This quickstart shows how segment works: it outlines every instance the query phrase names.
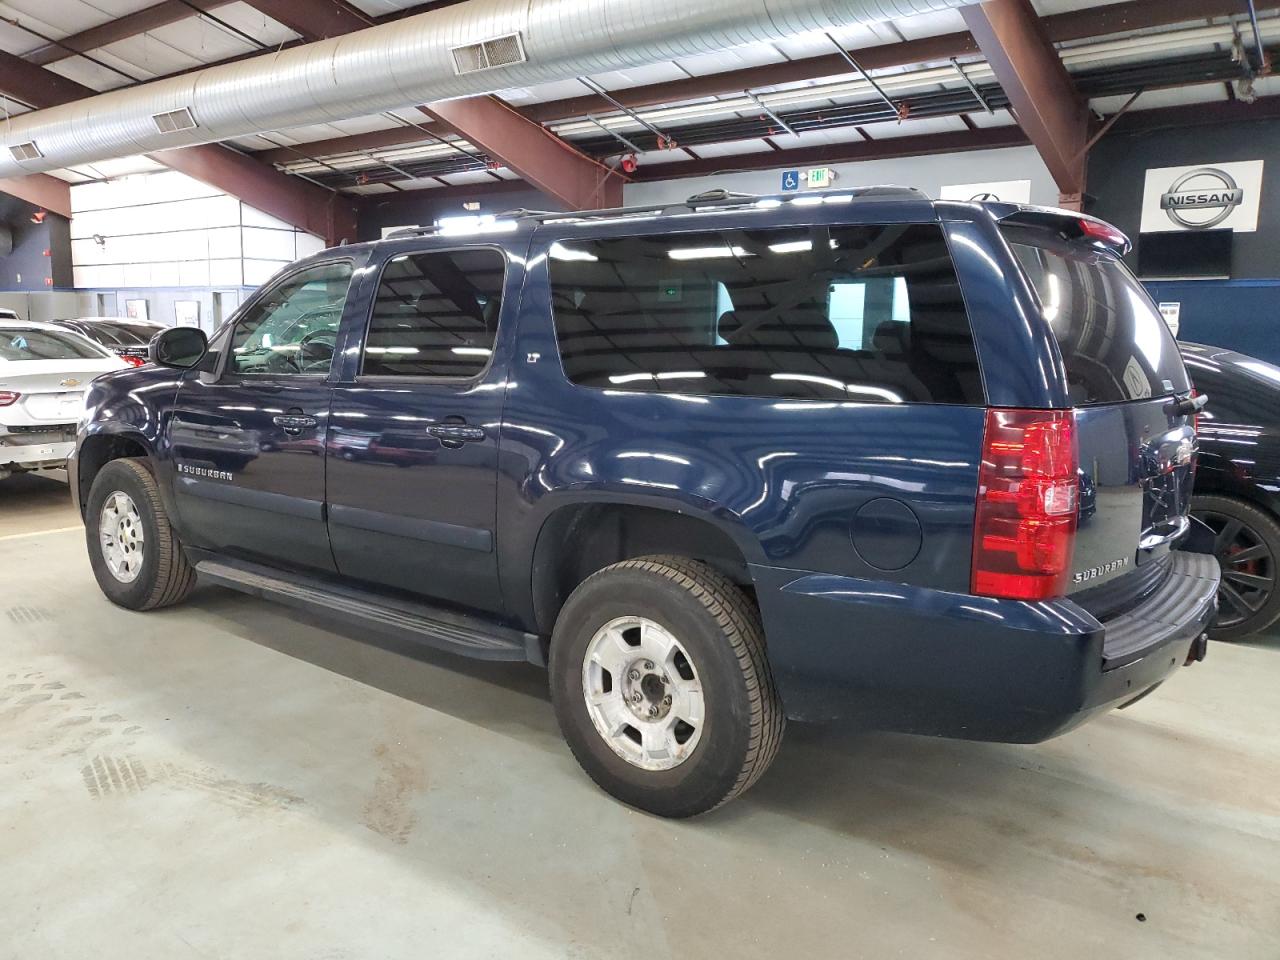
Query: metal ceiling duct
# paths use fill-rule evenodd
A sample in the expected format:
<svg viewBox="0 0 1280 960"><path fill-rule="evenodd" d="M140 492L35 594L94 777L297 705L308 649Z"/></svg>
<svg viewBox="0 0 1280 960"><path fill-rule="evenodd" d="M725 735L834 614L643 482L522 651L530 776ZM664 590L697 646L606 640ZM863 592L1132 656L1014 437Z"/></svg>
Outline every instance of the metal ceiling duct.
<svg viewBox="0 0 1280 960"><path fill-rule="evenodd" d="M975 0L472 0L341 36L16 116L4 123L0 177L45 171L75 164L211 142L304 125L363 116L433 100L462 97L697 56L745 44L955 8Z"/></svg>

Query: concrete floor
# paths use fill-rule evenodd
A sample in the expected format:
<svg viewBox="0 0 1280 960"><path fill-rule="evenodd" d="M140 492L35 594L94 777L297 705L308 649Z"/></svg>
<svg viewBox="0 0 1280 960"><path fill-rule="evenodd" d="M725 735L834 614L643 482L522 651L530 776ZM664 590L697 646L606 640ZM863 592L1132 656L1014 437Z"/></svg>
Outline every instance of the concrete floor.
<svg viewBox="0 0 1280 960"><path fill-rule="evenodd" d="M111 607L96 590L70 510L44 481L0 488L0 930L0 958L142 960L183 957L288 960L400 958L914 958L1280 958L1280 638L1213 647L1208 662L1181 672L1153 697L1039 748L971 744L793 726L774 770L744 798L696 822L669 823L627 810L594 789L562 745L537 669L476 664L329 631L267 603L205 587L183 608L140 616Z"/></svg>

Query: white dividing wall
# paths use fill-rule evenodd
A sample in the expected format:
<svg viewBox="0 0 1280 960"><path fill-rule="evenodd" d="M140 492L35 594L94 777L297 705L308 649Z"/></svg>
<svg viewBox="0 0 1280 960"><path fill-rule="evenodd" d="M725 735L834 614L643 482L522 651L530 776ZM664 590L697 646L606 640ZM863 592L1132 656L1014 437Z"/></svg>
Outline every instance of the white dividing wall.
<svg viewBox="0 0 1280 960"><path fill-rule="evenodd" d="M256 287L294 259L321 250L323 241L181 173L166 170L71 186L71 229L74 284L80 290L135 292L155 287L169 290ZM172 322L172 317L154 316L158 320Z"/></svg>
<svg viewBox="0 0 1280 960"><path fill-rule="evenodd" d="M829 164L837 173L832 189L891 184L917 188L936 199L945 185L1003 181L1030 180L1032 203L1057 206L1058 192L1050 174L1034 148L1029 146L928 156ZM678 202L706 190L721 188L737 192L766 195L781 193L781 172L789 168L781 164L775 169L720 174L703 177L626 184L624 188L625 203L633 205ZM728 155L724 160L725 168L732 168L734 157ZM824 166L816 163L805 166Z"/></svg>

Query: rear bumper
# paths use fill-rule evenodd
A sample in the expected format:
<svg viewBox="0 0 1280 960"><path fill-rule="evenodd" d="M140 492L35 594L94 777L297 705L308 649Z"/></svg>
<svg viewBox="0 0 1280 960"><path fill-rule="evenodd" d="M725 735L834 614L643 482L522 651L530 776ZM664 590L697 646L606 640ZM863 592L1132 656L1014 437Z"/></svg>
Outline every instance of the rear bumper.
<svg viewBox="0 0 1280 960"><path fill-rule="evenodd" d="M797 720L854 722L873 728L981 740L1037 743L1148 692L1188 659L1215 614L1219 571L1212 556L1179 551L1174 554L1168 582L1131 611L1104 624L1069 600L1034 603L988 599L921 588L766 567L752 567L764 618L771 666L788 715Z"/></svg>
<svg viewBox="0 0 1280 960"><path fill-rule="evenodd" d="M27 469L63 467L74 450L75 441L30 442L8 435L6 444L0 445L0 470L18 468Z"/></svg>

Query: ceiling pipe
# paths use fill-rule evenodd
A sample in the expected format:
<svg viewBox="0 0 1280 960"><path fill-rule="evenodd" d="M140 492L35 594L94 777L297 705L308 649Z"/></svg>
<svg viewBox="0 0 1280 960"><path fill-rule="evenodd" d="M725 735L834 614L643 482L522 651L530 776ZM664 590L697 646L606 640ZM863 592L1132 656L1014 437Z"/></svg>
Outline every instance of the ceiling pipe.
<svg viewBox="0 0 1280 960"><path fill-rule="evenodd" d="M100 95L11 118L1 126L0 177L46 171L75 164L236 138L279 129L364 116L429 101L459 98L700 55L741 45L956 8L971 0L546 0L473 0L333 38Z"/></svg>

